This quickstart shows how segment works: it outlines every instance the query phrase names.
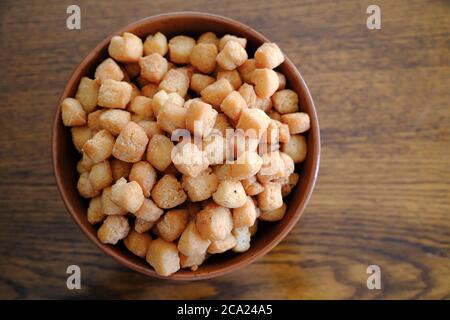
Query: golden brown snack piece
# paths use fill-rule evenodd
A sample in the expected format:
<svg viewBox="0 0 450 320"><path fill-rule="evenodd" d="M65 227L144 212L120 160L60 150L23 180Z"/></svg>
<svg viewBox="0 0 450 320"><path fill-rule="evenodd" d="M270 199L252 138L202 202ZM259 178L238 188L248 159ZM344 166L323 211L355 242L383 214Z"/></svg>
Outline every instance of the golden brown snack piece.
<svg viewBox="0 0 450 320"><path fill-rule="evenodd" d="M140 186L142 190L145 197L149 197L152 189L155 184L157 179L157 175L156 171L151 164L146 161L140 161L132 165L131 171L129 175L129 181L136 181Z"/></svg>
<svg viewBox="0 0 450 320"><path fill-rule="evenodd" d="M191 51L190 60L191 65L193 66L203 73L209 74L215 70L216 66L216 57L218 53L217 48L215 44L202 43L198 43Z"/></svg>
<svg viewBox="0 0 450 320"><path fill-rule="evenodd" d="M233 219L231 213L229 209L219 205L211 204L196 214L196 226L201 236L206 239L213 240L222 240L226 238L231 232L233 228Z"/></svg>
<svg viewBox="0 0 450 320"><path fill-rule="evenodd" d="M160 208L165 209L170 209L175 207L181 204L186 200L187 196L178 180L173 175L167 174L160 179L152 189L151 196L154 201Z"/></svg>
<svg viewBox="0 0 450 320"><path fill-rule="evenodd" d="M238 120L240 116L242 111L247 108L247 104L245 100L238 91L232 91L232 92L228 94L224 100L222 102L220 106L221 111L225 113L229 118L235 121L237 121Z"/></svg>
<svg viewBox="0 0 450 320"><path fill-rule="evenodd" d="M196 177L192 177L187 175L183 175L182 184L183 187L186 191L190 200L193 202L202 201L207 199L211 197L213 193L217 190L218 184L218 179L216 175L212 171L210 167L202 172Z"/></svg>
<svg viewBox="0 0 450 320"><path fill-rule="evenodd" d="M188 112L186 108L174 104L169 102L164 104L160 110L157 116L157 123L160 128L167 132L171 134L177 129L181 129L185 128L186 124L186 119Z"/></svg>
<svg viewBox="0 0 450 320"><path fill-rule="evenodd" d="M109 161L104 161L93 165L90 172L89 173L89 179L94 190L101 190L111 185L113 181L112 173Z"/></svg>
<svg viewBox="0 0 450 320"><path fill-rule="evenodd" d="M164 211L155 204L151 199L147 198L145 199L144 199L143 203L139 210L135 213L133 214L135 215L137 219L148 222L155 222L163 215Z"/></svg>
<svg viewBox="0 0 450 320"><path fill-rule="evenodd" d="M206 32L201 35L200 36L197 41L197 45L199 43L205 43L212 44L216 45L217 48L219 48L219 40L216 34L212 32Z"/></svg>
<svg viewBox="0 0 450 320"><path fill-rule="evenodd" d="M76 149L80 152L82 152L85 142L92 138L93 134L92 130L88 127L86 126L82 126L80 127L73 127L71 128L72 140Z"/></svg>
<svg viewBox="0 0 450 320"><path fill-rule="evenodd" d="M282 177L285 175L285 164L284 160L280 157L280 152L276 151L268 152L262 155L262 165L260 170L257 175L258 181L264 183L272 181Z"/></svg>
<svg viewBox="0 0 450 320"><path fill-rule="evenodd" d="M163 130L159 127L156 121L141 120L136 123L139 125L143 128L147 135L149 139L149 142L153 137L154 135L158 134L162 135L164 134Z"/></svg>
<svg viewBox="0 0 450 320"><path fill-rule="evenodd" d="M99 239L102 243L109 244L116 244L120 240L125 238L128 234L130 229L127 217L121 216L108 216L104 221L102 225L98 230L97 235Z"/></svg>
<svg viewBox="0 0 450 320"><path fill-rule="evenodd" d="M183 106L185 109L189 109L190 105L194 102L197 101L201 101L201 98L197 97L198 98L189 98L184 102ZM187 97L189 97L188 94Z"/></svg>
<svg viewBox="0 0 450 320"><path fill-rule="evenodd" d="M233 35L227 34L222 37L219 42L219 49L220 51L223 50L223 49L229 41L234 41L241 45L241 47L245 49L247 41L247 39L242 37L238 37Z"/></svg>
<svg viewBox="0 0 450 320"><path fill-rule="evenodd" d="M172 155L172 150L174 146L173 142L167 137L163 135L159 134L155 134L150 141L148 145L146 156L147 160L159 171L164 171L172 162L171 153Z"/></svg>
<svg viewBox="0 0 450 320"><path fill-rule="evenodd" d="M187 210L183 209L173 209L164 214L156 224L157 233L159 237L166 241L171 242L179 238L186 227L188 220L189 214Z"/></svg>
<svg viewBox="0 0 450 320"><path fill-rule="evenodd" d="M260 98L270 98L277 90L279 86L279 80L278 76L275 71L265 68L263 69L255 69L252 74L252 82L254 82L256 95Z"/></svg>
<svg viewBox="0 0 450 320"><path fill-rule="evenodd" d="M233 209L232 211L233 221L233 225L235 228L244 227L250 227L254 224L257 217L257 213L254 201L251 197L247 197L247 200L244 205L238 208Z"/></svg>
<svg viewBox="0 0 450 320"><path fill-rule="evenodd" d="M139 184L135 181L127 182L124 178L120 178L111 188L111 200L122 208L128 212L135 213L139 210L143 203L145 199L141 188Z"/></svg>
<svg viewBox="0 0 450 320"><path fill-rule="evenodd" d="M174 37L170 39L168 46L169 46L169 50L170 60L175 63L180 64L186 64L190 63L190 59L192 51L196 44L195 40L193 38L181 35Z"/></svg>
<svg viewBox="0 0 450 320"><path fill-rule="evenodd" d="M186 123L186 128L192 133L200 137L205 137L209 135L215 124L218 112L212 108L210 104L205 103L201 101L193 101L189 106L185 121Z"/></svg>
<svg viewBox="0 0 450 320"><path fill-rule="evenodd" d="M118 81L110 79L105 79L102 83L99 90L98 97L98 105L103 107L110 108L125 109L128 103L131 99L132 90L132 86L128 83L123 81Z"/></svg>
<svg viewBox="0 0 450 320"><path fill-rule="evenodd" d="M128 110L141 119L139 120L150 120L154 119L153 108L152 109L153 103L152 99L145 96L137 96L131 100L128 106Z"/></svg>
<svg viewBox="0 0 450 320"><path fill-rule="evenodd" d="M248 227L242 227L240 228L234 228L232 232L232 233L236 240L236 245L231 249L235 252L244 252L250 249L251 234Z"/></svg>
<svg viewBox="0 0 450 320"><path fill-rule="evenodd" d="M255 55L256 68L266 68L273 69L277 67L282 63L283 63L285 59L283 54L278 46L274 43L265 43L256 50Z"/></svg>
<svg viewBox="0 0 450 320"><path fill-rule="evenodd" d="M102 210L103 214L108 215L126 215L127 211L122 208L115 203L111 200L111 187L108 187L104 189L103 188L101 197L102 203Z"/></svg>
<svg viewBox="0 0 450 320"><path fill-rule="evenodd" d="M100 196L99 196L92 198L89 203L89 206L87 212L87 219L90 224L94 225L103 221L106 217L107 216L103 214L102 207L102 201Z"/></svg>
<svg viewBox="0 0 450 320"><path fill-rule="evenodd" d="M230 250L236 246L236 239L230 232L224 239L220 240L213 240L208 248L207 252L213 254L223 253L224 252Z"/></svg>
<svg viewBox="0 0 450 320"><path fill-rule="evenodd" d="M212 134L207 137L203 139L203 151L210 165L223 164L227 154L227 147L228 143L222 135L218 134Z"/></svg>
<svg viewBox="0 0 450 320"><path fill-rule="evenodd" d="M200 94L201 91L209 85L215 82L214 78L210 76L197 73L194 73L191 78L190 85L190 89L194 91L195 93Z"/></svg>
<svg viewBox="0 0 450 320"><path fill-rule="evenodd" d="M233 91L233 88L229 81L225 79L220 79L204 88L200 93L202 98L204 102L211 104L213 107L218 108L222 102L226 97L229 93Z"/></svg>
<svg viewBox="0 0 450 320"><path fill-rule="evenodd" d="M198 268L204 261L206 257L206 254L204 254L196 256L187 256L181 253L180 254L180 262L181 268L191 268L192 271L196 271Z"/></svg>
<svg viewBox="0 0 450 320"><path fill-rule="evenodd" d="M262 143L270 145L274 145L279 143L279 127L283 124L278 124L276 120L271 119L267 128L261 138L260 143Z"/></svg>
<svg viewBox="0 0 450 320"><path fill-rule="evenodd" d="M97 66L95 73L95 79L100 83L104 81L105 80L110 79L118 81L122 81L124 78L124 73L121 68L113 59L109 58L105 60Z"/></svg>
<svg viewBox="0 0 450 320"><path fill-rule="evenodd" d="M164 76L168 71L168 62L163 56L158 53L153 53L139 59L139 65L141 69L141 76L145 78L151 82L157 84L161 81Z"/></svg>
<svg viewBox="0 0 450 320"><path fill-rule="evenodd" d="M213 167L213 171L216 175L219 180L219 182L224 180L228 180L232 179L231 174L231 167L229 163L226 163L222 165L217 165Z"/></svg>
<svg viewBox="0 0 450 320"><path fill-rule="evenodd" d="M176 92L182 97L184 97L189 89L189 85L190 81L188 75L179 68L177 69L172 69L167 72L164 76L162 80L159 85L159 89L167 92L168 93Z"/></svg>
<svg viewBox="0 0 450 320"><path fill-rule="evenodd" d="M147 135L141 126L140 126L134 122L130 121L122 130L116 140L112 152L113 156L120 160L127 162L137 162L141 160L147 147L148 139Z"/></svg>
<svg viewBox="0 0 450 320"><path fill-rule="evenodd" d="M225 70L233 70L245 63L248 57L246 50L237 42L232 40L227 42L226 42L225 46L221 50L217 56L216 60L219 66Z"/></svg>
<svg viewBox="0 0 450 320"><path fill-rule="evenodd" d="M274 210L280 208L283 204L283 199L281 193L281 184L274 182L269 182L264 184L263 183L264 189L261 193L260 192L257 196L258 205L261 210L268 211Z"/></svg>
<svg viewBox="0 0 450 320"><path fill-rule="evenodd" d="M288 177L292 174L294 173L295 168L295 164L293 160L290 156L283 152L279 152L280 156L283 161L284 165L284 172L283 177Z"/></svg>
<svg viewBox="0 0 450 320"><path fill-rule="evenodd" d="M184 98L179 95L178 93L174 92L168 94L164 90L160 90L153 96L152 103L152 108L153 112L156 117L158 116L159 112L165 104L170 103L177 106L182 107L184 103Z"/></svg>
<svg viewBox="0 0 450 320"><path fill-rule="evenodd" d="M234 162L230 163L231 171L231 178L240 180L247 179L257 174L260 170L263 163L262 159L257 152L251 151L243 151L239 156Z"/></svg>
<svg viewBox="0 0 450 320"><path fill-rule="evenodd" d="M252 152L257 151L259 141L255 130L249 130L245 131L241 129L236 129L233 135L228 136L229 151L228 149L229 153L227 157L228 160L237 159L245 152Z"/></svg>
<svg viewBox="0 0 450 320"><path fill-rule="evenodd" d="M197 228L194 219L188 223L188 224L181 236L178 242L178 250L183 254L189 256L197 256L205 254L211 242L209 239L206 239L201 236Z"/></svg>
<svg viewBox="0 0 450 320"><path fill-rule="evenodd" d="M85 172L80 175L80 176L78 180L77 187L79 193L82 197L87 198L92 198L97 196L100 194L100 190L96 190L92 185L89 178L89 172Z"/></svg>
<svg viewBox="0 0 450 320"><path fill-rule="evenodd" d="M96 80L89 79L88 77L83 77L80 81L75 97L81 104L86 113L89 113L95 110L97 103L98 93L100 85L98 84Z"/></svg>
<svg viewBox="0 0 450 320"><path fill-rule="evenodd" d="M250 177L250 178L242 180L241 181L241 182L243 185L245 191L248 196L253 196L258 194L262 192L264 188L259 182L257 182L255 177Z"/></svg>
<svg viewBox="0 0 450 320"><path fill-rule="evenodd" d="M103 110L97 110L92 112L87 115L87 124L94 134L101 130L102 129L100 125L100 115L105 111Z"/></svg>
<svg viewBox="0 0 450 320"><path fill-rule="evenodd" d="M263 110L250 108L245 108L247 109L242 110L239 120L236 126L236 128L244 130L246 134L254 136L259 140L268 127L271 120Z"/></svg>
<svg viewBox="0 0 450 320"><path fill-rule="evenodd" d="M260 219L264 221L269 221L271 222L280 220L284 217L286 210L287 206L284 203L281 207L273 210L267 210L269 211L263 210L262 209L259 218Z"/></svg>
<svg viewBox="0 0 450 320"><path fill-rule="evenodd" d="M111 40L108 48L108 52L111 57L118 61L125 63L138 62L139 58L143 55L143 44L141 39L135 35L131 33L126 32L121 36L113 36Z"/></svg>
<svg viewBox="0 0 450 320"><path fill-rule="evenodd" d="M227 70L223 71L219 71L217 74L217 80L224 79L228 80L234 89L234 90L238 90L242 84L242 80L238 71L236 69L234 70L229 71Z"/></svg>
<svg viewBox="0 0 450 320"><path fill-rule="evenodd" d="M62 103L61 107L62 119L65 126L81 126L86 124L87 120L85 111L80 103L76 99L70 98L65 98Z"/></svg>
<svg viewBox="0 0 450 320"><path fill-rule="evenodd" d="M273 120L272 123L274 123L276 125L278 133L278 138L276 142L281 142L285 143L289 141L290 137L290 134L288 125L276 120Z"/></svg>
<svg viewBox="0 0 450 320"><path fill-rule="evenodd" d="M187 175L191 177L196 177L209 166L208 160L204 152L198 148L196 144L190 142L178 144L173 151L172 156L172 160L177 170L183 174Z"/></svg>
<svg viewBox="0 0 450 320"><path fill-rule="evenodd" d="M150 222L137 218L135 219L134 230L139 233L144 233L152 229L154 225L154 222Z"/></svg>
<svg viewBox="0 0 450 320"><path fill-rule="evenodd" d="M256 68L256 64L255 59L247 59L245 63L241 65L238 69L239 72L243 81L249 84L252 84L252 74L253 72Z"/></svg>
<svg viewBox="0 0 450 320"><path fill-rule="evenodd" d="M294 112L296 113L285 114L281 116L281 122L282 122L288 125L290 134L292 135L296 134L303 133L310 129L310 119L308 114L307 113L299 112Z"/></svg>
<svg viewBox="0 0 450 320"><path fill-rule="evenodd" d="M132 115L128 111L116 109L112 109L110 110L106 110L102 112L99 118L99 123L102 129L107 129L113 136L118 136L122 130L130 121Z"/></svg>
<svg viewBox="0 0 450 320"><path fill-rule="evenodd" d="M115 142L114 137L106 130L102 130L97 133L83 145L83 150L86 154L93 162L93 163L97 163L103 161L107 159L111 156L113 147Z"/></svg>
<svg viewBox="0 0 450 320"><path fill-rule="evenodd" d="M152 240L149 234L147 233L138 233L138 232L134 230L130 230L130 231L127 237L123 240L124 244L127 248L129 250L134 254L144 259L148 251L149 246Z"/></svg>
<svg viewBox="0 0 450 320"><path fill-rule="evenodd" d="M227 129L233 129L230 124L228 119L226 115L222 113L219 113L216 118L216 123L214 124L214 128L216 131L216 133L219 133L224 137L226 137L226 133Z"/></svg>
<svg viewBox="0 0 450 320"><path fill-rule="evenodd" d="M238 91L244 99L246 103L249 108L253 108L257 107L258 99L254 90L253 86L247 83L244 83L239 89Z"/></svg>
<svg viewBox="0 0 450 320"><path fill-rule="evenodd" d="M285 89L276 92L272 97L273 106L275 110L282 114L286 114L296 112L299 110L298 102L299 102L297 93L294 91L289 89ZM281 121L281 117L277 120Z"/></svg>
<svg viewBox="0 0 450 320"><path fill-rule="evenodd" d="M177 246L171 242L167 242L162 239L158 238L150 242L148 251L146 257L147 262L152 266L159 275L168 276L174 273L180 269L180 259L178 253Z"/></svg>
<svg viewBox="0 0 450 320"><path fill-rule="evenodd" d="M236 208L240 207L245 204L247 197L244 189L240 181L228 180L221 180L215 193L213 193L212 197L215 202L220 205L227 208Z"/></svg>
<svg viewBox="0 0 450 320"><path fill-rule="evenodd" d="M144 50L144 53L146 56L151 54L156 53L160 54L161 56L165 56L168 51L168 48L167 39L165 35L159 32L155 33L157 34L147 36L147 37L144 42L143 46Z"/></svg>
<svg viewBox="0 0 450 320"><path fill-rule="evenodd" d="M267 113L272 107L272 101L270 97L262 98L257 96L256 99L254 107L262 110Z"/></svg>
<svg viewBox="0 0 450 320"><path fill-rule="evenodd" d="M281 150L288 155L294 160L294 163L299 163L303 161L306 157L307 151L307 146L305 137L302 135L292 135L287 143L283 143L282 146Z"/></svg>

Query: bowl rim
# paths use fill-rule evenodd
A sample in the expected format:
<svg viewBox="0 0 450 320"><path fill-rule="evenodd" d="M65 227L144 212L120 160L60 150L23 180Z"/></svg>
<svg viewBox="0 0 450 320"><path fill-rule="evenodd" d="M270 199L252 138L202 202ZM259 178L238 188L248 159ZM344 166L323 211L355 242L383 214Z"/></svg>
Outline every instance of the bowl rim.
<svg viewBox="0 0 450 320"><path fill-rule="evenodd" d="M311 105L310 120L316 129L316 134L308 141L314 145L316 151L311 160L312 175L306 187L303 200L296 209L291 219L285 227L263 247L252 255L238 261L233 265L200 274L183 274L175 273L168 277L158 275L153 269L143 267L116 253L111 246L100 243L97 237L86 229L70 202L61 177L58 173L61 171L58 160L56 135L61 113L61 100L68 95L69 88L68 84L72 83L82 69L97 54L101 51L114 35L121 34L133 28L143 24L152 23L168 19L189 17L210 19L227 24L232 24L239 28L243 29L266 42L271 42L268 38L251 27L234 19L215 14L192 11L178 11L149 16L132 22L110 34L97 44L93 49L89 51L77 65L66 82L64 87L58 99L58 103L53 121L51 142L52 146L52 163L53 171L59 193L68 212L72 218L85 235L104 253L128 268L145 275L166 280L187 281L208 279L225 275L238 270L250 264L270 251L284 239L297 223L304 211L310 199L316 183L319 171L321 149L320 144L320 131L316 108L310 92L303 78L298 69L286 55L285 62L292 71L298 82L307 103ZM308 144L308 150L312 148Z"/></svg>

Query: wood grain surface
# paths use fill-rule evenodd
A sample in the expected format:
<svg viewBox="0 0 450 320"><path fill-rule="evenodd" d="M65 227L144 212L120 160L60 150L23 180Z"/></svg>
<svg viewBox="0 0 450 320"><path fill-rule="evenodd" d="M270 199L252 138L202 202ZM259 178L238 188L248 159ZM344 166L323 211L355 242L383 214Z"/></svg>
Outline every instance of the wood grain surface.
<svg viewBox="0 0 450 320"><path fill-rule="evenodd" d="M174 1L170 0L134 1L0 1L0 104L0 299L66 298L167 299L221 299L225 298L284 299L450 299L450 3L446 1L253 1ZM255 28L277 43L299 68L309 86L317 107L322 135L322 159L318 184L304 216L287 238L270 253L244 270L210 281L179 283L151 279L124 268L94 247L75 225L67 213L56 189L51 163L50 137L52 121L58 96L76 65L101 40L116 29L143 17L177 10L202 11L224 15L241 21ZM74 2L81 6L82 27L81 31L69 31L65 24L67 6ZM366 7L372 3L379 4L382 12L382 30L366 29ZM70 291L66 287L66 267L72 264L80 265L82 272L82 289ZM382 290L368 290L366 268L373 264L379 265L382 273Z"/></svg>

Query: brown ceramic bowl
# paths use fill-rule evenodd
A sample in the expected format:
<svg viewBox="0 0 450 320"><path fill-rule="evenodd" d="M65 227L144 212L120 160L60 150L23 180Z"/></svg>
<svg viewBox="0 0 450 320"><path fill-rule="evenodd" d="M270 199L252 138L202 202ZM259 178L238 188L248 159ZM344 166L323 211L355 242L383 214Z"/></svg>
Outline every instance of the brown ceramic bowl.
<svg viewBox="0 0 450 320"><path fill-rule="evenodd" d="M56 111L53 128L52 145L53 166L57 184L62 198L70 214L77 224L86 235L93 242L104 252L112 257L125 266L146 275L161 278L167 279L156 274L146 261L135 256L129 252L121 245L114 246L102 244L96 237L96 228L89 224L86 217L88 201L80 197L76 188L78 174L76 170L76 164L80 156L72 144L70 130L62 125L60 104L64 98L74 96L80 79L84 76L93 77L96 66L107 57L107 48L111 37L127 31L135 34L143 38L147 35L159 31L170 37L180 34L197 36L206 31L212 31L219 35L232 34L248 39L247 49L251 57L256 48L269 39L244 24L231 19L215 15L193 12L179 12L149 17L131 24L117 31L98 44L82 61L75 70L66 85L61 95ZM196 271L185 269L180 271L167 278L175 280L194 280L212 278L229 273L245 266L267 253L283 239L295 225L303 212L312 193L318 175L320 152L320 139L318 121L313 101L305 82L291 60L287 59L278 69L287 77L287 86L297 92L300 100L301 110L308 113L311 119L311 128L306 135L308 148L307 159L297 169L301 176L299 183L287 199L288 207L286 215L281 221L269 223L260 223L258 231L252 240L251 248L246 252L238 254L230 252L213 256L209 259Z"/></svg>

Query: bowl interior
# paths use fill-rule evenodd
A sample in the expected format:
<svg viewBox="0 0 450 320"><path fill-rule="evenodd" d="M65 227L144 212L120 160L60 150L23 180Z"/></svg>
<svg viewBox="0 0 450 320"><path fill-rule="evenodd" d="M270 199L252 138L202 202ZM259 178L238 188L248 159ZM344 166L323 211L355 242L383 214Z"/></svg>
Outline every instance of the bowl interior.
<svg viewBox="0 0 450 320"><path fill-rule="evenodd" d="M238 254L228 253L213 256L195 272L188 270L181 270L169 278L179 280L189 280L209 278L224 274L246 265L267 252L283 239L296 223L303 211L312 192L318 171L320 148L320 141L318 123L314 105L306 85L293 64L288 59L277 69L287 77L287 87L297 92L299 97L301 110L308 113L311 119L311 128L306 135L308 150L307 158L301 165L297 165L296 170L300 175L299 183L286 200L288 207L286 215L281 221L268 223L259 223L258 231L252 240L251 248L246 252ZM130 253L122 245L114 246L101 244L96 236L96 227L91 226L88 222L86 216L88 201L79 196L76 187L78 176L76 169L76 164L80 156L72 144L70 129L63 126L61 119L60 107L58 106L54 124L52 145L54 169L57 182L63 200L68 210L76 222L85 233L101 250L110 255L126 266L144 274L159 277L146 262ZM197 37L202 33L208 31L214 32L219 36L226 34L233 34L248 39L247 49L251 57L256 48L269 40L249 27L230 19L218 16L201 13L190 13L184 12L150 17L132 24L113 34L121 34L126 31L131 32L143 38L147 35L160 31L169 38L175 35L183 34ZM99 44L81 63L74 72L60 97L59 106L64 98L74 96L80 79L84 76L93 77L96 66L108 56L107 48L111 35Z"/></svg>

